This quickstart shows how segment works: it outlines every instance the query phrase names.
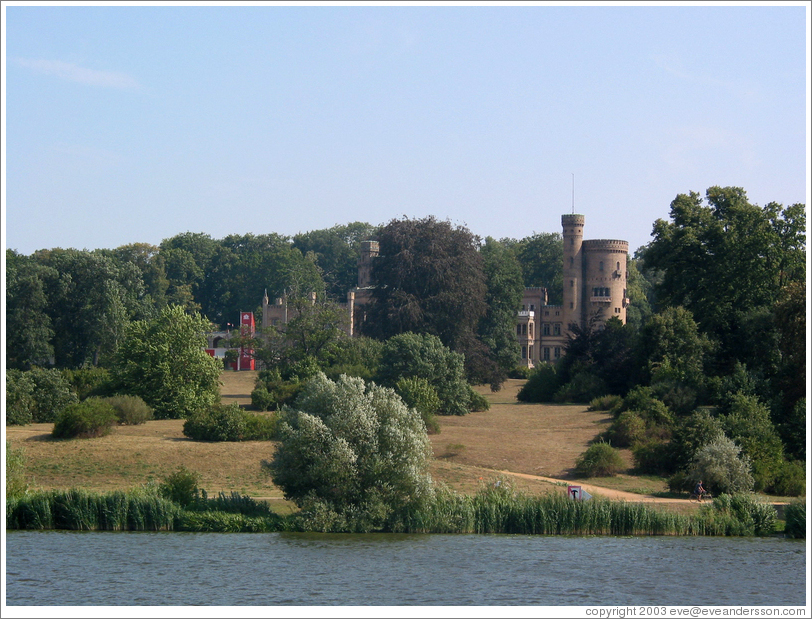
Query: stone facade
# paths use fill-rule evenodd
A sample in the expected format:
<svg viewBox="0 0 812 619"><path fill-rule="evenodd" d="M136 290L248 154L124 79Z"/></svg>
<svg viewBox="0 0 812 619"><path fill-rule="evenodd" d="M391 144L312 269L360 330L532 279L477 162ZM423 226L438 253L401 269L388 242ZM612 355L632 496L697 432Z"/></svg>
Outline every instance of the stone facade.
<svg viewBox="0 0 812 619"><path fill-rule="evenodd" d="M583 240L585 217L579 214L566 214L562 216L563 242L563 304L559 306L547 305L547 288L526 288L517 314L516 333L521 350L521 364L532 368L540 362L553 362L563 355L573 325L584 327L594 320L597 327L613 316L618 318L625 324L628 301L626 289L628 242L620 240ZM352 336L358 333L358 326L365 318L364 308L371 296L371 264L379 254L379 246L377 241L364 241L362 245L358 268L358 286L348 293L346 303L341 304L348 312L347 333ZM262 327L286 323L292 317L286 298L277 299L272 305L266 295L263 301ZM315 292L310 300L315 304Z"/></svg>

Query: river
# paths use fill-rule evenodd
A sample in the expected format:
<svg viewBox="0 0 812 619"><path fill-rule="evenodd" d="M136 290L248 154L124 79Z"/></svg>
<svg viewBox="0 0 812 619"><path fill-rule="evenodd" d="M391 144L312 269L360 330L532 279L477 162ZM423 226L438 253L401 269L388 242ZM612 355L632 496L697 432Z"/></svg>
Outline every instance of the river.
<svg viewBox="0 0 812 619"><path fill-rule="evenodd" d="M287 605L430 605L477 606L692 605L700 598L703 605L805 605L806 543L776 538L651 537L559 537L508 535L330 535L326 534L104 533L7 531L7 606L102 605L144 606L165 605L264 606Z"/></svg>

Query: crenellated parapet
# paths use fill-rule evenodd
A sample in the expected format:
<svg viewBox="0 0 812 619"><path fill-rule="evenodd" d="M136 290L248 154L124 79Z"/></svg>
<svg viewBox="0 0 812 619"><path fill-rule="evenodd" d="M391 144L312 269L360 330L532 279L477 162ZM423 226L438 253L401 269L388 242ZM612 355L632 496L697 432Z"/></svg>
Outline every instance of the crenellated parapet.
<svg viewBox="0 0 812 619"><path fill-rule="evenodd" d="M627 241L621 240L600 239L596 240L583 240L583 247L585 251L594 252L603 251L603 252L628 254L629 245Z"/></svg>

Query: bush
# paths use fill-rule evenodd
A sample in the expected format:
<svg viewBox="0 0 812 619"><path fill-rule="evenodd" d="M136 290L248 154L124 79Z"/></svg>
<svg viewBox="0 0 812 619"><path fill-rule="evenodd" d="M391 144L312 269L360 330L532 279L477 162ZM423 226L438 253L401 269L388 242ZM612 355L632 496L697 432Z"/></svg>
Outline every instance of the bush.
<svg viewBox="0 0 812 619"><path fill-rule="evenodd" d="M472 388L470 388L470 404L469 404L471 412L484 412L490 410L490 404L485 396L477 392Z"/></svg>
<svg viewBox="0 0 812 619"><path fill-rule="evenodd" d="M116 412L118 423L122 425L140 425L153 418L153 411L139 396L113 396L104 399L104 401L110 404Z"/></svg>
<svg viewBox="0 0 812 619"><path fill-rule="evenodd" d="M277 486L302 509L301 516L305 525L320 530L370 531L383 527L390 517L410 509L431 497L433 486L428 470L431 454L431 446L418 412L406 406L393 390L373 384L367 386L362 379L344 376L334 383L321 374L310 381L296 403L298 410L285 409L280 429L281 441L270 462L263 463Z"/></svg>
<svg viewBox="0 0 812 619"><path fill-rule="evenodd" d="M445 415L464 415L470 411L470 389L465 377L464 358L462 354L454 352L442 344L441 340L436 336L428 334L417 334L409 332L391 337L384 343L378 368L377 381L383 385L394 388L399 380L406 377L416 377L425 379L436 391L441 403L438 413Z"/></svg>
<svg viewBox="0 0 812 619"><path fill-rule="evenodd" d="M194 503L201 499L201 493L199 488L200 476L198 473L191 471L185 467L181 466L177 471L165 477L159 486L159 492L165 498L185 507Z"/></svg>
<svg viewBox="0 0 812 619"><path fill-rule="evenodd" d="M776 475L772 487L774 494L781 496L805 496L805 470L802 464L793 462L783 462Z"/></svg>
<svg viewBox="0 0 812 619"><path fill-rule="evenodd" d="M656 440L645 440L647 441L637 443L632 448L636 468L640 473L659 474L673 472L673 465L670 447L667 442Z"/></svg>
<svg viewBox="0 0 812 619"><path fill-rule="evenodd" d="M104 436L110 433L113 426L117 421L117 416L115 410L109 403L97 398L88 398L87 400L69 405L58 417L55 422L52 435L57 438L91 438Z"/></svg>
<svg viewBox="0 0 812 619"><path fill-rule="evenodd" d="M34 393L35 385L29 373L14 369L9 369L6 374L6 425L25 425L33 422L33 412L35 405Z"/></svg>
<svg viewBox="0 0 812 619"><path fill-rule="evenodd" d="M610 442L619 447L628 447L644 441L646 437L646 423L637 411L623 411L612 423L606 432L606 437Z"/></svg>
<svg viewBox="0 0 812 619"><path fill-rule="evenodd" d="M261 411L279 410L282 406L292 403L303 388L304 382L285 380L277 369L262 370L257 377L256 386L251 395L252 401L252 408Z"/></svg>
<svg viewBox="0 0 812 619"><path fill-rule="evenodd" d="M61 371L64 378L76 394L81 401L93 396L102 397L112 395L113 391L113 386L109 371L106 368L96 367L91 368L73 369L64 369Z"/></svg>
<svg viewBox="0 0 812 619"><path fill-rule="evenodd" d="M609 411L621 405L623 398L617 395L605 395L603 396L597 397L590 401L588 410L593 411Z"/></svg>
<svg viewBox="0 0 812 619"><path fill-rule="evenodd" d="M435 416L441 405L440 400L435 389L426 379L418 377L404 377L397 382L395 389L407 406L416 410L420 413L429 434L437 434L441 431Z"/></svg>
<svg viewBox="0 0 812 619"><path fill-rule="evenodd" d="M272 440L276 434L277 428L277 417L249 413L243 410L236 404L229 405L217 405L207 410L193 414L185 422L183 428L184 435L195 440L212 441L216 442L223 441Z"/></svg>
<svg viewBox="0 0 812 619"><path fill-rule="evenodd" d="M35 403L33 411L33 421L37 423L53 423L61 413L70 405L78 401L78 398L59 370L35 368L29 371L29 375L34 383L34 395Z"/></svg>
<svg viewBox="0 0 812 619"><path fill-rule="evenodd" d="M527 381L520 390L517 395L518 401L531 403L552 402L556 391L560 388L561 384L557 366L549 363L543 363L532 371Z"/></svg>
<svg viewBox="0 0 812 619"><path fill-rule="evenodd" d="M731 493L748 492L752 490L754 481L751 471L749 458L741 453L741 449L730 439L724 436L717 436L714 440L697 450L688 473L696 480L702 480L706 489L719 493Z"/></svg>
<svg viewBox="0 0 812 619"><path fill-rule="evenodd" d="M604 442L600 442L592 445L579 457L576 466L576 473L581 477L598 477L613 476L626 467L618 450L614 448L609 444Z"/></svg>
<svg viewBox="0 0 812 619"><path fill-rule="evenodd" d="M572 380L559 388L555 393L554 400L561 403L569 402L586 403L598 396L606 391L606 386L603 380L595 375L588 372L582 372L575 375Z"/></svg>
<svg viewBox="0 0 812 619"><path fill-rule="evenodd" d="M785 512L785 521L786 519L785 533L789 538L805 539L806 535L805 512L805 500L803 501L794 501L787 506Z"/></svg>
<svg viewBox="0 0 812 619"><path fill-rule="evenodd" d="M527 380L531 374L532 370L526 366L517 366L508 373L508 377L512 379L518 379Z"/></svg>

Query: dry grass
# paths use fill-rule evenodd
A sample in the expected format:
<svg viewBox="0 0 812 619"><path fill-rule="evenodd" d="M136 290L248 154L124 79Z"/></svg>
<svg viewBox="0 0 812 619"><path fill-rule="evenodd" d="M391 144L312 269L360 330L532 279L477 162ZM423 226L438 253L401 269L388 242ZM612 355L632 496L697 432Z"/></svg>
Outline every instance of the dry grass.
<svg viewBox="0 0 812 619"><path fill-rule="evenodd" d="M260 470L260 462L273 455L273 443L255 441L238 443L212 443L191 441L182 434L183 420L149 421L141 426L119 426L107 437L82 440L54 440L50 438L52 423L5 428L12 445L24 447L32 486L43 489L77 487L93 490L108 490L132 487L152 479L159 480L182 466L199 473L202 479L201 484L209 493L237 491L255 497L281 498L281 493ZM592 439L606 427L610 418L604 413L587 412L585 406L551 406L516 403L515 397L522 381L510 380L500 392L492 393L486 387L479 390L492 402L490 411L458 417L439 417L441 433L430 437L436 455L431 470L435 478L460 491L472 493L503 470L535 476L568 478L577 459ZM223 372L222 401L248 404L257 372ZM532 494L562 489L562 484L538 479L515 477L517 487ZM643 488L639 479L628 475L612 480L618 491Z"/></svg>

